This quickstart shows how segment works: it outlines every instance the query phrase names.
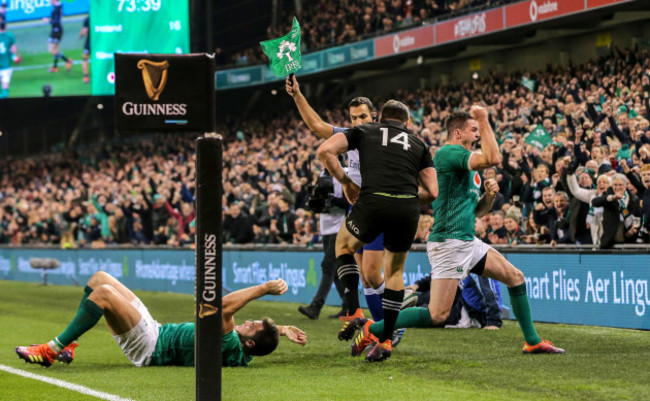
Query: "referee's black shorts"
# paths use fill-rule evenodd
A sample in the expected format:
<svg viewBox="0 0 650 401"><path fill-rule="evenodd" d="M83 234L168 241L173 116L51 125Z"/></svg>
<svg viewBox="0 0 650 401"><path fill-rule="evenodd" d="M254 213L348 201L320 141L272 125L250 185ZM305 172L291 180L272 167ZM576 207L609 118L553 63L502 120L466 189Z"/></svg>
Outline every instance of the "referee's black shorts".
<svg viewBox="0 0 650 401"><path fill-rule="evenodd" d="M417 197L402 198L373 194L360 196L346 219L346 226L349 232L355 237L366 244L372 242L380 233L384 233L384 248L392 252L407 252L411 247L417 230L419 218L419 205Z"/></svg>
<svg viewBox="0 0 650 401"><path fill-rule="evenodd" d="M63 27L60 25L53 25L52 28L49 38L49 42L54 43L58 43L61 41L63 33Z"/></svg>

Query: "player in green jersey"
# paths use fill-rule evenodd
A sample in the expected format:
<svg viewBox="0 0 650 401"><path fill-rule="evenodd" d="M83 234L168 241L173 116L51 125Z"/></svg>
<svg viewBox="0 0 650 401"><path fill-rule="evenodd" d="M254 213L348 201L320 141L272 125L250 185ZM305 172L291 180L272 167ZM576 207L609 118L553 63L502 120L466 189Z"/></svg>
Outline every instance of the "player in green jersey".
<svg viewBox="0 0 650 401"><path fill-rule="evenodd" d="M6 31L6 23L4 20L0 20L0 89L0 98L7 98L9 94L9 89L12 73L13 73L12 62L19 63L21 59L17 48L15 36L11 33Z"/></svg>
<svg viewBox="0 0 650 401"><path fill-rule="evenodd" d="M480 196L481 179L476 171L498 165L501 159L497 142L489 122L487 110L479 106L473 106L470 113L454 111L447 120L448 143L439 149L434 159L438 183L438 196L434 203L434 225L427 244L427 254L432 267L431 297L428 308L409 308L400 312L395 327L443 327L449 315L457 289L459 280L472 273L495 279L507 285L514 313L524 334L525 341L523 353L564 353L564 350L539 337L533 323L523 273L507 261L499 252L475 237L474 227L475 219L488 213L498 191L498 184L493 180L486 180L484 195ZM361 329L354 340L353 353L357 344L364 345L369 337L383 331L383 322L375 323L366 319L358 319L348 326L350 331ZM473 151L473 143L481 138L481 152Z"/></svg>
<svg viewBox="0 0 650 401"><path fill-rule="evenodd" d="M113 336L129 360L138 367L167 365L194 366L194 323L169 324L161 325L152 318L148 310L136 295L116 279L107 273L99 271L90 278L85 288L85 292L75 317L64 331L48 343L26 347L15 347L16 354L27 362L49 367L57 360L68 363L72 361L77 344L75 340L96 325L103 315ZM304 332L294 326L277 326L269 317L259 321L246 321L243 325L235 326L233 315L249 302L265 295L282 295L289 288L284 280L279 279L233 292L225 296L222 301L222 365L227 366L247 366L253 356L261 356L269 354L278 346L279 336L285 336L291 341L301 345L306 344L307 338Z"/></svg>

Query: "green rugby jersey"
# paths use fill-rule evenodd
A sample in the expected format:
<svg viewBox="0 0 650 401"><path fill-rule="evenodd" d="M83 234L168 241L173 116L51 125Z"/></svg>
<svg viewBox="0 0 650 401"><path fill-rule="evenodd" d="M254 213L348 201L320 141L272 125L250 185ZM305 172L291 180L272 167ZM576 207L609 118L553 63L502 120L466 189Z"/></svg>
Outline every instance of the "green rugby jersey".
<svg viewBox="0 0 650 401"><path fill-rule="evenodd" d="M159 335L156 346L151 358L150 366L174 365L181 366L194 366L194 355L195 323L182 323L180 324L165 324L159 328ZM222 366L248 366L252 356L248 356L244 354L238 334L234 330L222 337Z"/></svg>
<svg viewBox="0 0 650 401"><path fill-rule="evenodd" d="M3 32L5 33L0 33L0 69L6 69L11 67L12 63L12 54L10 51L11 46L13 46L16 42L15 38L13 34L8 32Z"/></svg>
<svg viewBox="0 0 650 401"><path fill-rule="evenodd" d="M468 164L471 152L460 145L445 145L437 151L433 161L437 176L439 192L437 199L433 202L434 216L434 227L427 241L443 242L447 239L455 239L467 241L472 241L475 234L475 212L480 194L481 180L478 172L469 170Z"/></svg>

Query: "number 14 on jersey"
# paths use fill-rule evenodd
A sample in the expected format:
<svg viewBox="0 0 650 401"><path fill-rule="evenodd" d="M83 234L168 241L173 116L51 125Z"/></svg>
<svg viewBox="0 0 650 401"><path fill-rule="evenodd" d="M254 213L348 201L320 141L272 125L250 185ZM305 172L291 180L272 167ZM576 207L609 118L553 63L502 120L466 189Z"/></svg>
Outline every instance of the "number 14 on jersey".
<svg viewBox="0 0 650 401"><path fill-rule="evenodd" d="M405 132L401 132L397 135L393 137L389 140L389 132L388 128L384 127L379 129L382 131L382 146L388 146L388 142L401 145L405 151L408 151L411 146L408 142L408 134Z"/></svg>

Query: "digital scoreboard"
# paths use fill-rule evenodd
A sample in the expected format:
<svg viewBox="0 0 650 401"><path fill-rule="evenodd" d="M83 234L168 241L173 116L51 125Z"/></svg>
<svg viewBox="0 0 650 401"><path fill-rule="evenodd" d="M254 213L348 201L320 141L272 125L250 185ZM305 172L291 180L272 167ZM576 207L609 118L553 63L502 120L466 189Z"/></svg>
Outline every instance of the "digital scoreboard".
<svg viewBox="0 0 650 401"><path fill-rule="evenodd" d="M90 11L91 92L94 95L114 95L115 72L114 53L167 53L184 54L189 53L189 5L187 0L91 0Z"/></svg>

